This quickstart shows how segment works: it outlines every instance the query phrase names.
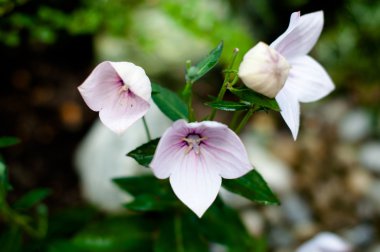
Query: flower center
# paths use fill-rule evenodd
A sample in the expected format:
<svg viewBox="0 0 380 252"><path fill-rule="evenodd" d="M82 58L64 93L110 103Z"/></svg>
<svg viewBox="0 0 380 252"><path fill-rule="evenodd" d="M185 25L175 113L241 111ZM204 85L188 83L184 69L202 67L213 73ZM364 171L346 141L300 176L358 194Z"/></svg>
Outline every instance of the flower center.
<svg viewBox="0 0 380 252"><path fill-rule="evenodd" d="M192 150L194 150L197 155L201 154L200 153L200 145L202 142L202 141L207 139L207 137L202 137L197 134L190 134L186 137L181 139L186 142L188 146L185 151L185 154L187 154Z"/></svg>
<svg viewBox="0 0 380 252"><path fill-rule="evenodd" d="M124 84L120 87L119 91L119 95L120 94L124 92L128 92L129 90L128 85Z"/></svg>

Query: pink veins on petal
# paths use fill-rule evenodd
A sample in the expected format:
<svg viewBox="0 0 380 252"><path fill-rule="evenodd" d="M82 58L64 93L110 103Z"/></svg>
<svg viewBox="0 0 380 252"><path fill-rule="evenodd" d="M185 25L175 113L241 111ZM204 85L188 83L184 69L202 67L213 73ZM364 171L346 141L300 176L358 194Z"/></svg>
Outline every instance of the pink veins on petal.
<svg viewBox="0 0 380 252"><path fill-rule="evenodd" d="M152 163L150 165L156 177L163 179L170 177L170 182L174 192L179 199L200 217L201 217L215 199L221 186L222 177L228 179L238 178L252 169L244 146L237 135L225 125L217 122L206 121L202 122L187 123L183 120L178 120L164 133L157 147Z"/></svg>
<svg viewBox="0 0 380 252"><path fill-rule="evenodd" d="M150 106L151 85L149 79L142 68L129 62L110 62L106 61L99 64L90 75L78 89L87 105L94 111L99 111L99 117L104 124L116 133L122 133L132 124L139 119L146 113Z"/></svg>

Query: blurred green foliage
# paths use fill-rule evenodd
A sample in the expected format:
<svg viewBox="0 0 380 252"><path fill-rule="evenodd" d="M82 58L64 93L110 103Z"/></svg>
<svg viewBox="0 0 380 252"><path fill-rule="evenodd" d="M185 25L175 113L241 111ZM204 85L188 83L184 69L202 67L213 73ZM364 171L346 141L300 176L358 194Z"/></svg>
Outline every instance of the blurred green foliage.
<svg viewBox="0 0 380 252"><path fill-rule="evenodd" d="M361 1L349 0L336 18L337 22L323 33L322 40L318 43L316 52L318 57L331 74L338 85L344 85L348 90L356 87L365 85L368 91L369 85L379 85L379 79L380 57L376 57L380 54L380 48L379 44L380 38L380 5L380 1L371 1L365 0Z"/></svg>

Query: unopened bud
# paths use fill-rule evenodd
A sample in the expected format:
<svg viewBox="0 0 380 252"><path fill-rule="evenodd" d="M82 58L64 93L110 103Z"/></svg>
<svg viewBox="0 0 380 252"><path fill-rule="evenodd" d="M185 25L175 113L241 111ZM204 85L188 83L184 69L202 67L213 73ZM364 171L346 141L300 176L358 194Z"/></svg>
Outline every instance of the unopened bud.
<svg viewBox="0 0 380 252"><path fill-rule="evenodd" d="M238 74L239 76L247 87L270 98L274 98L284 85L290 69L290 65L283 56L263 42L260 42L248 51L245 55L241 64L240 65Z"/></svg>

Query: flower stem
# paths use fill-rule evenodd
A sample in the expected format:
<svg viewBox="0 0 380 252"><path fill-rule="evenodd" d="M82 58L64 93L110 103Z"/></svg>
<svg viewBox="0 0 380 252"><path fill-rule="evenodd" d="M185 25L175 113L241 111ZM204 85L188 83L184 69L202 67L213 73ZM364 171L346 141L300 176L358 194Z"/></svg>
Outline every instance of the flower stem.
<svg viewBox="0 0 380 252"><path fill-rule="evenodd" d="M236 123L237 125L238 120L241 115L243 111L236 111L233 115L233 116L229 125L229 128L232 129L236 128Z"/></svg>
<svg viewBox="0 0 380 252"><path fill-rule="evenodd" d="M10 224L11 226L20 228L30 236L36 238L42 238L46 235L47 229L47 215L38 216L37 222L37 226L38 227L34 228L29 224L32 222L32 218L26 215L23 215L18 213L9 207L7 203L3 202L3 203L0 210L0 219L1 219L5 222Z"/></svg>
<svg viewBox="0 0 380 252"><path fill-rule="evenodd" d="M142 119L144 127L148 140L149 141L151 141L152 140L151 135L149 130L148 125L146 121L145 116L143 116Z"/></svg>
<svg viewBox="0 0 380 252"><path fill-rule="evenodd" d="M182 230L182 226L181 217L179 214L175 216L174 223L174 227L176 240L177 250L179 252L183 252L185 251L183 241Z"/></svg>
<svg viewBox="0 0 380 252"><path fill-rule="evenodd" d="M236 134L240 133L240 132L244 126L245 126L252 115L257 109L255 109L254 107L250 109L243 118L239 125L237 126L235 130L234 130Z"/></svg>
<svg viewBox="0 0 380 252"><path fill-rule="evenodd" d="M235 84L237 80L236 75L235 76L234 80L231 84L230 81L231 73L233 72L232 69L235 61L239 51L238 47L237 49L236 47L233 51L232 59L228 67L225 72L225 76L224 81L217 97L216 101L221 101L223 98L227 89L228 85ZM218 109L213 108L208 120L213 120L216 114L217 110Z"/></svg>
<svg viewBox="0 0 380 252"><path fill-rule="evenodd" d="M188 121L191 122L195 120L194 111L192 105L192 84L194 84L190 81L186 81L186 85L182 93L183 96L187 104L188 110Z"/></svg>

